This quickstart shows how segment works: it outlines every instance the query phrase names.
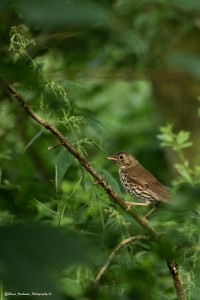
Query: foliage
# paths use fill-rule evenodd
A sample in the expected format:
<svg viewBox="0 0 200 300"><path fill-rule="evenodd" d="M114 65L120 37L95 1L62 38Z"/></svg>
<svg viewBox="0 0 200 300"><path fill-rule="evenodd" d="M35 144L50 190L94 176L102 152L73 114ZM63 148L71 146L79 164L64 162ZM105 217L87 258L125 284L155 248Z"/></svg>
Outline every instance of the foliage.
<svg viewBox="0 0 200 300"><path fill-rule="evenodd" d="M160 128L161 134L158 135L158 138L162 141L161 146L164 147L169 147L175 151L178 155L179 159L181 163L177 163L174 165L179 174L179 179L177 179L175 183L178 185L181 183L188 183L194 185L192 184L199 183L200 181L200 175L199 171L200 169L200 165L196 165L193 169L189 166L189 161L185 158L183 150L184 149L192 146L192 142L189 140L190 134L191 133L183 130L176 134L172 132L173 125L169 124L167 126L163 127Z"/></svg>
<svg viewBox="0 0 200 300"><path fill-rule="evenodd" d="M138 224L125 212L115 207L103 190L80 165L50 134L41 128L28 117L2 87L1 91L0 128L1 143L0 156L1 167L0 178L0 229L1 243L0 273L3 291L18 292L32 291L41 292L52 292L51 299L76 299L80 300L99 299L175 299L175 293L172 281L164 259L167 254L173 255L180 265L188 299L199 299L199 215L191 211L199 211L199 178L200 174L199 151L195 151L198 141L186 126L189 122L183 121L181 130L176 129L176 117L172 120L174 124L164 126L166 119L155 112L162 110L162 99L155 106L154 77L159 81L163 71L161 67L175 67L199 80L199 57L196 42L198 34L198 19L194 13L199 11L198 1L151 1L75 1L3 1L0 5L2 21L0 32L5 43L0 46L2 57L0 72L4 80L11 80L29 105L41 116L59 129L76 148L103 176L111 184L115 191L130 200L129 196L124 194L118 182L117 168L105 160L107 154L123 149L131 152L166 185L172 184L174 199L170 205L159 209L150 220L151 225L164 234L165 240L159 244L142 241L124 246L114 258L98 286L95 283L95 277L113 249L123 240L144 233ZM184 100L178 108L186 110ZM165 150L161 149L156 134ZM145 214L146 210L142 208L138 212ZM188 36L193 40L189 44Z"/></svg>

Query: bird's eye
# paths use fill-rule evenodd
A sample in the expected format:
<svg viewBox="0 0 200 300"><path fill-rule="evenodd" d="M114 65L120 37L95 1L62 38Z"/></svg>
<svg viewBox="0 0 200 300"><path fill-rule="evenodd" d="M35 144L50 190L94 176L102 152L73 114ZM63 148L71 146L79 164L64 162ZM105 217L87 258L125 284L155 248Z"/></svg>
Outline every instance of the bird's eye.
<svg viewBox="0 0 200 300"><path fill-rule="evenodd" d="M122 159L124 158L123 155L120 155L119 158Z"/></svg>

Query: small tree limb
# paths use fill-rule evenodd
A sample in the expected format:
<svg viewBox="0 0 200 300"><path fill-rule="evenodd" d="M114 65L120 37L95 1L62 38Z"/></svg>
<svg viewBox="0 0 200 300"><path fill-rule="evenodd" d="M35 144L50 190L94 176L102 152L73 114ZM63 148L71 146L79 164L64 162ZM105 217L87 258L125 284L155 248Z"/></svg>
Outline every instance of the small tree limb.
<svg viewBox="0 0 200 300"><path fill-rule="evenodd" d="M186 298L185 293L182 282L179 271L178 272L178 267L177 263L173 260L168 260L167 263L169 269L172 277L173 279L174 284L176 291L178 300L185 300Z"/></svg>
<svg viewBox="0 0 200 300"><path fill-rule="evenodd" d="M114 257L121 248L126 245L134 241L143 240L149 240L152 238L149 236L144 236L138 235L140 236L136 236L130 237L124 240L117 245L111 253L108 258L106 262L102 268L101 268L96 277L96 282L98 283L101 279L102 275L104 274Z"/></svg>

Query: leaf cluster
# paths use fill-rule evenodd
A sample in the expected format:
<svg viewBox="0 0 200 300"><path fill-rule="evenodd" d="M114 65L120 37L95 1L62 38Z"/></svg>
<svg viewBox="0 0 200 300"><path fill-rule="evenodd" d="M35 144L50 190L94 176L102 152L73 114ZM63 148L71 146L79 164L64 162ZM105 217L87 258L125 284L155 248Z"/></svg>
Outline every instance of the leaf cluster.
<svg viewBox="0 0 200 300"><path fill-rule="evenodd" d="M162 141L161 144L162 147L169 147L174 151L175 151L178 156L180 163L177 163L174 165L179 174L179 178L177 178L175 183L178 185L178 184L183 183L188 183L192 185L194 184L198 184L200 181L199 173L200 165L195 165L194 168L190 167L189 161L186 159L183 150L184 149L192 146L193 144L190 140L190 132L182 130L176 134L176 133L173 132L173 128L172 124L168 124L167 126L159 128L161 133L157 135L158 139Z"/></svg>

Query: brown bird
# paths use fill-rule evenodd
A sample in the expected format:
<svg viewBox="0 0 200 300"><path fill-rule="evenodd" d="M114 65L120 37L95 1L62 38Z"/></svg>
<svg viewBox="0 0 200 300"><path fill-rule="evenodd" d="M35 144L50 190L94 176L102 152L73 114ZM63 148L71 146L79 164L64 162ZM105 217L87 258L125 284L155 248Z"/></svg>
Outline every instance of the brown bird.
<svg viewBox="0 0 200 300"><path fill-rule="evenodd" d="M146 217L150 215L156 208L160 202L167 202L171 197L170 193L167 190L155 177L136 160L132 155L127 152L118 152L111 156L106 158L115 162L119 167L119 175L121 183L126 192L135 198L143 202L126 202L129 210L131 205L141 205L148 206L154 203L154 207L146 214Z"/></svg>

